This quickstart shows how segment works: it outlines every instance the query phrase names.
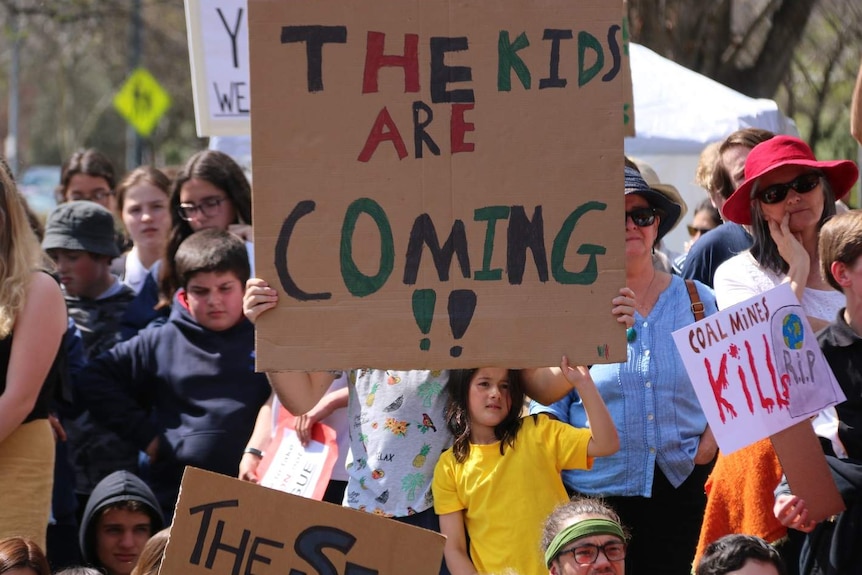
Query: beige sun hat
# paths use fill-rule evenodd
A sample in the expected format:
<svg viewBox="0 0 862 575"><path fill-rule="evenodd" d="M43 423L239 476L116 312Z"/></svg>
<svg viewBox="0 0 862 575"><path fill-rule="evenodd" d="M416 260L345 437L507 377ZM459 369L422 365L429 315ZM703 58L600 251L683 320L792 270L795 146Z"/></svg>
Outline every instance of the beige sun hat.
<svg viewBox="0 0 862 575"><path fill-rule="evenodd" d="M651 188L667 197L672 202L680 206L681 211L678 219L670 229L674 229L686 215L688 210L687 205L677 188L670 184L662 183L654 169L646 162L637 158L628 158L636 165L647 185Z"/></svg>

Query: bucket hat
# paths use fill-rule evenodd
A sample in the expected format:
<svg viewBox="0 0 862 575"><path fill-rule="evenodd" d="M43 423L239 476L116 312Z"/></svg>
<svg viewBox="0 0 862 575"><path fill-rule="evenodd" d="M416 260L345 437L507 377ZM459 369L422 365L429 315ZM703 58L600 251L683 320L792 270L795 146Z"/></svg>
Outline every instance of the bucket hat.
<svg viewBox="0 0 862 575"><path fill-rule="evenodd" d="M652 167L646 162L638 158L631 158L631 160L637 167L642 177L649 187L661 193L666 196L674 203L678 204L681 208L679 220L675 226L684 219L688 211L688 206L678 189L672 185L661 181L658 175Z"/></svg>
<svg viewBox="0 0 862 575"><path fill-rule="evenodd" d="M858 169L854 162L848 160L818 161L809 146L798 138L790 136L777 136L755 146L748 155L745 165L745 180L731 195L723 205L722 212L725 219L741 224L751 225L751 206L752 194L757 191L756 186L758 179L784 166L802 166L815 168L822 172L830 183L836 201L842 198L847 194L858 178Z"/></svg>
<svg viewBox="0 0 862 575"><path fill-rule="evenodd" d="M652 208L658 212L660 217L656 241L660 240L672 229L678 224L682 216L682 209L680 204L673 201L666 195L650 187L639 172L633 168L625 167L625 195L636 194L645 198Z"/></svg>
<svg viewBox="0 0 862 575"><path fill-rule="evenodd" d="M114 257L119 256L113 217L110 211L95 202L80 200L61 204L48 216L42 246L44 250L55 249L80 250L96 254Z"/></svg>

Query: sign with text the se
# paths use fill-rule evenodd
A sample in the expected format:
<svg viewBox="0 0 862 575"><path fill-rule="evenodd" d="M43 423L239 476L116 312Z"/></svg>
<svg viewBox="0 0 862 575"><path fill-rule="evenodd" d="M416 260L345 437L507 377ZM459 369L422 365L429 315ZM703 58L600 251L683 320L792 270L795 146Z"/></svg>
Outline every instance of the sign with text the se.
<svg viewBox="0 0 862 575"><path fill-rule="evenodd" d="M482 366L532 367L558 364L562 355L584 364L625 360L625 332L612 316L610 301L624 284L622 64L621 6L618 2L410 0L325 0L307 1L249 0L249 39L251 64L254 221L257 274L280 292L279 306L257 320L257 366L258 370L355 368L428 369Z"/></svg>
<svg viewBox="0 0 862 575"><path fill-rule="evenodd" d="M285 493L187 466L184 474L167 547L160 573L170 575L256 574L260 575L315 574L335 573L358 575L415 573L428 575L437 574L441 566L444 538L437 533L366 513Z"/></svg>

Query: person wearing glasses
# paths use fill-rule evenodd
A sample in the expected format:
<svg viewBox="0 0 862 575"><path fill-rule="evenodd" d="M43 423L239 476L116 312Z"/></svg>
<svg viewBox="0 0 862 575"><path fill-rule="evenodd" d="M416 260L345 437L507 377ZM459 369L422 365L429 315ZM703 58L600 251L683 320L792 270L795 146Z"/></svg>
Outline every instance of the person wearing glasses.
<svg viewBox="0 0 862 575"><path fill-rule="evenodd" d="M695 208L693 217L691 223L687 225L687 229L690 239L685 245L686 253L705 234L719 226L722 222L718 209L714 207L709 199L704 199Z"/></svg>
<svg viewBox="0 0 862 575"><path fill-rule="evenodd" d="M654 269L652 255L655 245L680 219L681 207L649 186L635 169L625 167L625 249L626 285L634 294L634 325L627 330L628 362L591 366L591 375L610 412L619 433L621 446L616 454L596 459L592 471L564 470L563 481L570 493L601 497L617 511L635 538L628 551L632 564L627 568L630 575L637 564L644 573L689 574L705 504L703 488L717 446L670 333L696 321L691 309L694 301L683 278ZM542 392L551 386L537 385L531 396L547 405L531 404L531 413L547 413L576 427L588 427L588 419L579 393L570 390L561 400ZM710 289L696 281L691 283L706 315L716 312L715 298ZM527 375L533 378L558 379L556 370L546 368Z"/></svg>
<svg viewBox="0 0 862 575"><path fill-rule="evenodd" d="M709 198L702 200L695 209L691 223L687 225L687 229L690 239L685 243L684 248L685 252L674 259L673 266L673 272L681 276L688 253L697 241L708 232L713 230L722 224L722 220L718 210L712 203Z"/></svg>
<svg viewBox="0 0 862 575"><path fill-rule="evenodd" d="M227 154L213 150L203 150L193 155L176 176L172 186L170 202L172 226L166 250L166 256L160 271L160 306L170 307L172 299L179 285L173 263L176 252L180 244L195 231L212 228L233 232L245 241L253 276L253 261L251 193L250 184L241 167Z"/></svg>
<svg viewBox="0 0 862 575"><path fill-rule="evenodd" d="M625 561L629 535L615 511L597 499L587 498L576 498L557 507L545 520L541 544L546 566L551 575L576 575L599 574L624 575L626 566Z"/></svg>
<svg viewBox="0 0 862 575"><path fill-rule="evenodd" d="M117 213L116 189L117 179L115 168L108 156L95 148L77 150L63 165L61 171L61 181L55 192L56 199L58 204L74 201L90 201L98 204L107 209L113 214ZM130 247L121 222L115 218L116 244L120 253L124 252Z"/></svg>
<svg viewBox="0 0 862 575"><path fill-rule="evenodd" d="M115 191L116 179L115 170L111 161L106 155L94 148L76 151L62 166L60 186L57 190L57 199L59 203L82 200L91 201L99 204L113 212L115 208Z"/></svg>
<svg viewBox="0 0 862 575"><path fill-rule="evenodd" d="M755 146L747 157L744 168L744 180L725 203L722 211L726 220L750 227L754 243L750 249L726 261L716 271L714 285L719 308L727 308L771 289L782 283L790 283L814 330L825 327L845 304L845 297L821 276L818 252L819 229L836 212L835 201L846 196L858 177L858 170L852 161L818 161L806 143L792 136L777 136ZM765 439L726 456L720 454L708 483L708 502L698 548L700 554L710 542L729 533L744 533L758 536L771 543L781 541L780 550L789 568L798 564L799 537L782 525L773 515L773 491L781 479L781 467L769 440Z"/></svg>

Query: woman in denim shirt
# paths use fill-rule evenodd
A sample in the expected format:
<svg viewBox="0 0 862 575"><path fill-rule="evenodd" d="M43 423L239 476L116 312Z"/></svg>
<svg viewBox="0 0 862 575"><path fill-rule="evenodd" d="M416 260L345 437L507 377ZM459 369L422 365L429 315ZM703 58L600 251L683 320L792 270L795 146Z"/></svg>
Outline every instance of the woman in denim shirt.
<svg viewBox="0 0 862 575"><path fill-rule="evenodd" d="M635 293L635 325L627 331L627 362L593 366L590 372L609 409L619 432L621 449L614 455L596 459L592 471L563 471L564 483L572 493L601 497L617 511L634 536L627 553L626 573L660 573L664 575L689 574L705 505L704 484L717 447L670 333L695 321L686 284L681 278L654 269L651 255L655 244L679 222L681 207L648 186L635 169L625 167L626 286ZM530 412L547 412L576 427L589 426L579 398L574 391L550 406L533 404ZM698 293L707 315L716 312L715 297L709 288L696 282Z"/></svg>

